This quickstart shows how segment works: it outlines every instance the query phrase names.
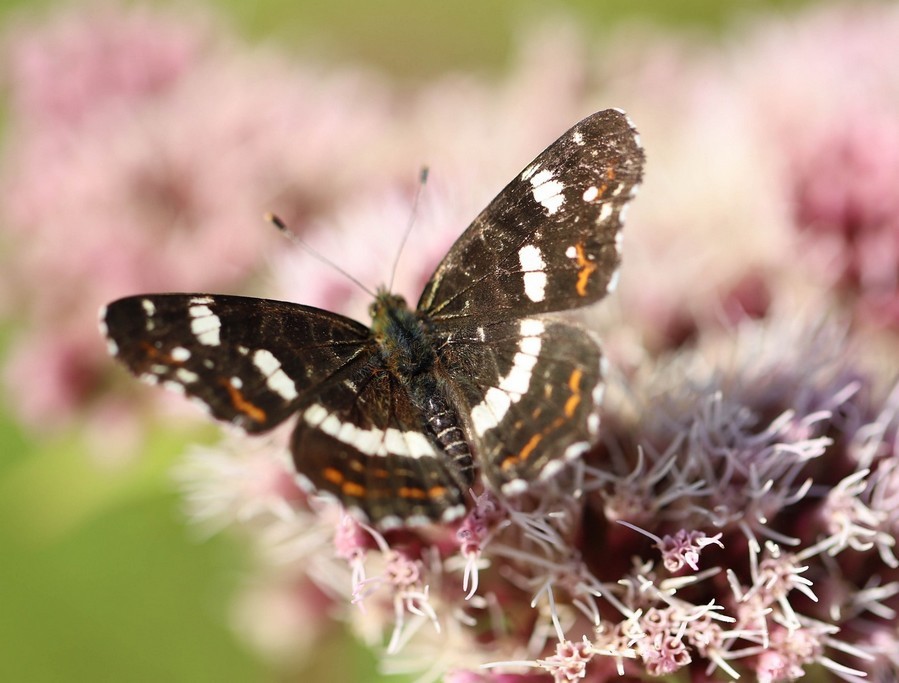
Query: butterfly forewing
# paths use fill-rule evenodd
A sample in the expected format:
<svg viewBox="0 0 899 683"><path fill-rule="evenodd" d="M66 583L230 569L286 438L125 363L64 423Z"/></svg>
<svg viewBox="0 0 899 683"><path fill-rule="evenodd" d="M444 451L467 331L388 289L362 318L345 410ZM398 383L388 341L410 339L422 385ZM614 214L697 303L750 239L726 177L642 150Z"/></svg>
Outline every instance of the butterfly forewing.
<svg viewBox="0 0 899 683"><path fill-rule="evenodd" d="M618 239L623 211L640 181L644 156L636 132L623 112L605 109L581 121L535 159L483 211L449 251L426 286L418 305L423 314L436 321L450 319L450 325L463 318L517 318L540 313L567 310L593 303L606 294L620 260Z"/></svg>
<svg viewBox="0 0 899 683"><path fill-rule="evenodd" d="M291 303L232 296L193 294L138 295L110 303L101 315L112 353L134 373L149 382L160 384L198 399L216 418L234 423L252 433L271 429L295 412L309 391L345 371L355 360L370 356L374 349L368 328L352 320L323 310Z"/></svg>

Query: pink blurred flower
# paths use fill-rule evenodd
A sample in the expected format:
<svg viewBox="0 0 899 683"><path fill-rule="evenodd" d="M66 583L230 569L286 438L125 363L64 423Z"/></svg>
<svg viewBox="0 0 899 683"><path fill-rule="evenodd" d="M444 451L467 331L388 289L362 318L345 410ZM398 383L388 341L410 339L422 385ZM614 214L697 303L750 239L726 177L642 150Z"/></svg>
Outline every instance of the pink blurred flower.
<svg viewBox="0 0 899 683"><path fill-rule="evenodd" d="M58 366L51 359L65 357L67 346L79 348L72 367L45 383L33 400L17 401L23 420L46 427L60 424L90 405L105 389L102 343L96 343L96 310L116 297L148 291L244 289L265 264L266 249L276 243L275 231L261 219L267 209L293 218L292 227L302 232L308 220L337 201L369 171L363 164L352 165L346 159L365 154L366 141L384 122L383 95L378 84L353 73L293 68L274 56L244 54L200 22L186 22L147 10L105 10L96 16L65 13L46 28L32 26L12 40L12 131L0 181L5 198L0 217L16 251L3 272L9 305L15 300L20 352L11 354L6 375L15 381ZM57 93L51 86L51 82L81 83L69 93ZM48 361L36 370L36 348Z"/></svg>
<svg viewBox="0 0 899 683"><path fill-rule="evenodd" d="M20 20L7 29L6 51L8 55L4 76L10 90L14 115L25 125L38 129L48 126L77 126L103 109L133 106L143 99L151 100L173 85L200 60L214 32L204 29L210 18L197 15L188 20L184 13L176 15L138 6L123 10L110 5L96 4L58 11L39 26L32 20Z"/></svg>
<svg viewBox="0 0 899 683"><path fill-rule="evenodd" d="M796 225L809 242L809 254L824 280L858 298L859 312L873 324L896 327L899 323L899 197L896 192L899 181L899 97L892 111L879 112L866 107L854 112L836 112L830 129L806 144L793 161L795 214Z"/></svg>
<svg viewBox="0 0 899 683"><path fill-rule="evenodd" d="M226 54L203 34L146 78L86 78L95 97L49 108L47 131L24 130L9 152L7 223L20 244L10 275L28 308L19 356L8 373L18 385L52 374L27 406L34 421L76 409L86 393L102 391L98 356L78 334L96 305L113 296L158 288L246 288L259 274L268 233L256 216L272 208L319 250L370 288L386 282L411 211L417 167L427 161L433 171L393 288L413 300L454 237L543 144L599 104L625 105L640 126L649 157L647 182L629 217L621 291L585 322L604 329L611 371L600 444L569 472L513 501L474 491L468 516L456 526L379 531L353 521L325 502L300 494L285 466L281 433L256 450L234 437L189 457L180 477L191 517L215 530L229 525L244 530L260 552L259 586L246 592L236 619L250 641L275 656L311 642L302 624L320 628L334 605L361 638L381 650L384 668L454 681L606 681L666 675L673 680L706 681L722 675L790 681L818 669L854 682L866 672L895 679L899 578L896 554L899 444L895 341L887 329L873 342L823 312L889 311L894 294L896 129L891 70L870 67L894 49L896 10L869 10L847 17L840 9L813 10L799 22L769 22L754 29L732 55L655 36L639 42L627 33L592 52L574 27L562 24L531 34L509 77L496 83L464 75L442 78L399 105L379 82L354 73L290 69L277 59ZM305 252L284 246L272 263L270 294L364 317L369 298L335 269ZM796 231L829 248L824 271L810 248L797 252ZM823 273L856 303L812 291ZM864 89L851 108L830 106L845 96L840 83ZM277 629L254 626L275 609ZM43 93L15 101L56 102Z"/></svg>

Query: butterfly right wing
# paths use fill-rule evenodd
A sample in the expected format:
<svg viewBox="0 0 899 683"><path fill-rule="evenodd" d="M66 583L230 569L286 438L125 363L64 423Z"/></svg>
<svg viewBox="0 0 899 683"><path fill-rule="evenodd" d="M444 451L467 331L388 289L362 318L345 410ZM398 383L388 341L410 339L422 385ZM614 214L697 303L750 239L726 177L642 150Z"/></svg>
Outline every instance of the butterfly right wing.
<svg viewBox="0 0 899 683"><path fill-rule="evenodd" d="M112 355L142 380L184 393L202 403L215 418L233 423L252 433L268 431L296 412L312 390L370 358L376 350L368 328L352 320L324 310L292 303L235 296L195 294L163 294L126 297L109 304L101 313L101 324Z"/></svg>

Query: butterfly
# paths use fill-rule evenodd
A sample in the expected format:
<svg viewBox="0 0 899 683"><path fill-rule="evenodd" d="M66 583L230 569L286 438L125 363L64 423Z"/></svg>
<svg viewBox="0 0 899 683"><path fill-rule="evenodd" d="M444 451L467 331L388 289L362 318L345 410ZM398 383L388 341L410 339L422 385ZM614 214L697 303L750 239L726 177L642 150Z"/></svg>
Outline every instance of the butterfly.
<svg viewBox="0 0 899 683"><path fill-rule="evenodd" d="M586 117L554 142L505 187L456 241L433 273L414 310L401 297L380 288L371 306L371 327L335 313L295 303L215 294L146 294L119 299L101 310L101 327L112 355L141 379L180 391L204 404L214 417L234 424L255 435L295 417L290 447L299 480L306 488L334 496L349 510L381 528L455 520L465 513L469 490L479 482L501 495L513 497L555 474L591 447L598 433L602 354L594 336L572 322L549 315L596 303L615 285L620 260L621 230L625 210L641 180L644 157L638 134L623 112L611 108Z"/></svg>

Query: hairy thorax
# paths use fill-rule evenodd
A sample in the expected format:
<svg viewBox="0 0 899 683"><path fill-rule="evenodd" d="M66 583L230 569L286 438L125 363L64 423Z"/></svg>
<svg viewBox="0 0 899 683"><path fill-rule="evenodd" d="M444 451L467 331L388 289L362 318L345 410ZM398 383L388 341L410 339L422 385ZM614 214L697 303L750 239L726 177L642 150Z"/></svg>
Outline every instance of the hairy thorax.
<svg viewBox="0 0 899 683"><path fill-rule="evenodd" d="M473 480L473 464L471 450L463 432L457 409L447 395L434 345L425 323L407 304L403 297L380 290L370 308L373 335L378 344L384 364L397 380L406 386L412 399L424 416L426 429L448 455L454 465L453 469L460 483L468 487Z"/></svg>

